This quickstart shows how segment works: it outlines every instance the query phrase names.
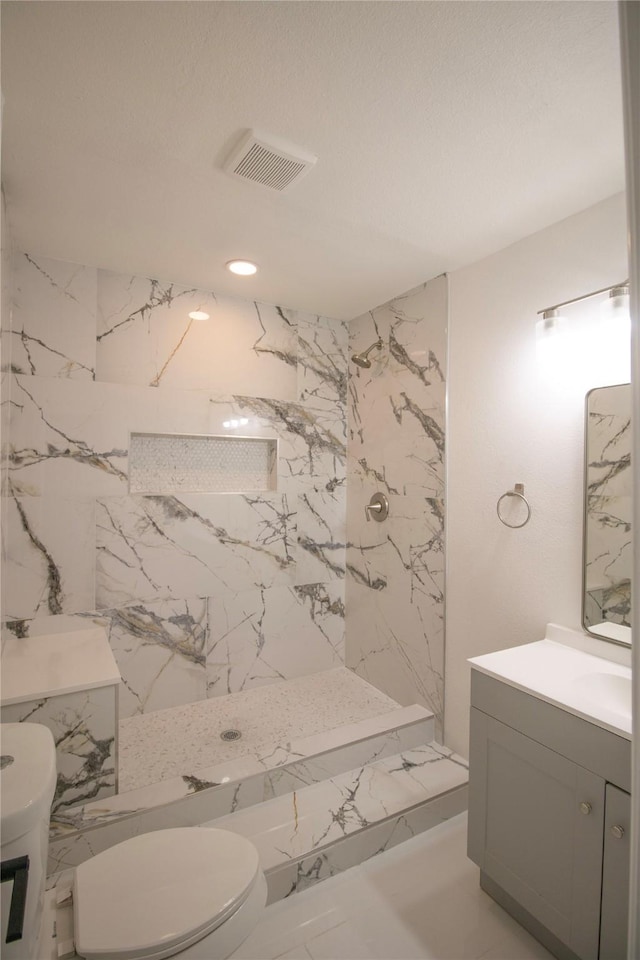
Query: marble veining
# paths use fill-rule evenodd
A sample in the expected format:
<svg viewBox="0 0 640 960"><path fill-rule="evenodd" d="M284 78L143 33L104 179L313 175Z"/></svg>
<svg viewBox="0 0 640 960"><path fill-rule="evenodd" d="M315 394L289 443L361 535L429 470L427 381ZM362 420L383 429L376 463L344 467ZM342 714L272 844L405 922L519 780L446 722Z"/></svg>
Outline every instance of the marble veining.
<svg viewBox="0 0 640 960"><path fill-rule="evenodd" d="M404 811L399 811L393 815L370 825L366 829L350 833L320 851L274 867L268 873L269 904L303 891L328 878L335 876L428 830L466 810L467 802L465 787L461 786Z"/></svg>
<svg viewBox="0 0 640 960"><path fill-rule="evenodd" d="M429 742L433 734L433 717L424 708L399 708L350 723L330 726L308 737L296 738L293 722L289 741L258 744L250 738L235 746L247 751L232 759L120 793L112 797L57 811L51 825L51 838L69 837L75 831L113 824L125 817L136 816L145 823L156 808L172 805L175 815L172 825L179 825L177 803L189 797L202 796L206 817L226 815L236 810L286 794L361 766ZM324 718L327 725L343 719L339 710L335 716ZM300 681L288 681L293 688Z"/></svg>
<svg viewBox="0 0 640 960"><path fill-rule="evenodd" d="M593 390L588 396L588 451L586 503L586 578L585 621L593 625L607 621L631 627L631 587L632 549L631 528L632 506L631 439L631 387L627 383Z"/></svg>
<svg viewBox="0 0 640 960"><path fill-rule="evenodd" d="M301 480L308 478L316 481L326 478L325 485L327 489L345 479L346 469L345 411L343 406L332 403L322 404L317 399L312 402L285 402L268 398L235 395L234 399L240 411L269 422L282 432L285 441L281 454L290 478Z"/></svg>
<svg viewBox="0 0 640 960"><path fill-rule="evenodd" d="M19 638L97 623L107 628L122 674L121 704L124 716L156 710L328 668L344 662L344 583L346 543L346 416L348 324L280 306L227 298L162 279L130 276L20 253L13 261L15 275L11 328L3 328L5 367L3 382L3 522L5 629ZM129 434L133 434L252 436L280 449L271 489L224 494L188 491L153 491L149 496L131 493ZM188 315L197 309L210 313L210 321L193 321Z"/></svg>
<svg viewBox="0 0 640 960"><path fill-rule="evenodd" d="M348 326L347 322L331 321L316 315L300 314L298 318L298 398L303 401L320 401L339 404L345 407L347 400L347 374Z"/></svg>
<svg viewBox="0 0 640 960"><path fill-rule="evenodd" d="M356 319L351 325L351 352L357 352L379 337L384 341L369 370L351 368L348 397L349 446L348 453L349 502L347 524L346 592L349 620L346 664L401 703L419 702L433 710L438 719L437 736L441 735L444 681L444 500L446 317L447 277L439 277ZM390 516L382 525L365 520L364 506L376 490L386 493L390 504Z"/></svg>
<svg viewBox="0 0 640 960"><path fill-rule="evenodd" d="M116 791L116 714L115 685L81 692L71 693L3 706L1 712L2 722L29 722L42 723L52 731L56 747L57 781L51 816L68 808L113 795Z"/></svg>
<svg viewBox="0 0 640 960"><path fill-rule="evenodd" d="M97 271L92 268L19 253L12 259L13 279L11 321L11 368L14 373L92 381L95 377L95 340Z"/></svg>
<svg viewBox="0 0 640 960"><path fill-rule="evenodd" d="M94 624L105 629L121 674L120 713L121 718L231 693L341 665L344 657L344 593L342 580L283 587L248 589L234 596L140 601L97 610L9 622L5 634L21 638L81 629Z"/></svg>
<svg viewBox="0 0 640 960"><path fill-rule="evenodd" d="M226 816L217 815L201 824L232 830L250 838L257 848L269 887L269 902L280 899L380 852L456 814L465 807L467 774L464 763L435 743L402 752L404 757L429 758L431 762L422 766L422 778L408 782L398 756L390 756L266 802L250 801L248 805L239 804ZM204 808L202 802L210 791L201 791L174 804L151 810L142 817L133 817L54 841L51 845L51 868L63 870L128 837L178 823L195 825ZM238 793L235 784L216 789L229 795ZM327 823L340 825L330 840L326 829ZM292 837L288 847L282 843ZM351 815L355 806L358 815Z"/></svg>
<svg viewBox="0 0 640 960"><path fill-rule="evenodd" d="M119 717L123 718L152 710L202 699L206 694L206 649L208 637L208 612L206 599L154 601L146 604L140 603L101 612L103 622L107 626L109 641L122 676L119 706Z"/></svg>
<svg viewBox="0 0 640 960"><path fill-rule="evenodd" d="M345 487L338 486L330 490L308 490L298 498L297 530L299 547L297 558L296 580L299 584L345 578L346 530L346 518L347 500Z"/></svg>
<svg viewBox="0 0 640 960"><path fill-rule="evenodd" d="M163 285L153 278L149 283L149 290L147 300L142 303L122 317L118 314L111 317L106 317L102 314L102 328L95 339L99 342L112 335L117 331L134 323L139 320L149 321L155 309L166 307L171 307L176 299L195 293L195 289L174 289L174 284ZM133 287L135 282L132 277L129 289ZM129 306L134 305L130 302Z"/></svg>
<svg viewBox="0 0 640 960"><path fill-rule="evenodd" d="M245 690L273 681L282 680L339 666L344 662L344 601L342 584L327 582L249 591L225 598L211 598L209 602L210 637L207 654L208 696L218 696Z"/></svg>
<svg viewBox="0 0 640 960"><path fill-rule="evenodd" d="M47 547L36 533L28 517L24 505L17 496L12 497L20 524L28 542L40 556L46 571L46 599L48 612L52 614L62 613L62 588L60 570Z"/></svg>
<svg viewBox="0 0 640 960"><path fill-rule="evenodd" d="M127 480L127 457L126 440L122 447L116 442L108 447L101 447L76 434L76 430L84 430L91 415L85 405L81 411L72 404L87 397L87 384L76 384L16 376L11 388L13 401L11 408L9 428L10 436L6 449L11 493L36 496L51 492L62 492L70 478L81 480L82 475L88 471L111 479L105 492L118 492L124 490ZM95 402L102 392L99 387L90 393ZM101 408L96 414L96 420L104 420L105 411ZM55 487L56 474L61 474L62 483ZM92 426L97 433L100 427L99 422Z"/></svg>
<svg viewBox="0 0 640 960"><path fill-rule="evenodd" d="M468 768L465 761L437 743L432 743L385 758L262 804L244 809L215 821L216 826L232 830L250 838L259 851L262 867L268 871L282 865L320 852L343 839L426 801L462 787L468 782ZM306 869L314 869L309 862Z"/></svg>
<svg viewBox="0 0 640 960"><path fill-rule="evenodd" d="M96 598L98 607L115 605L135 599L184 598L228 594L260 584L269 585L292 582L295 570L295 510L291 509L287 497L277 494L233 495L220 499L201 494L181 494L180 498L173 496L138 496L97 501L97 541Z"/></svg>
<svg viewBox="0 0 640 960"><path fill-rule="evenodd" d="M268 310L267 306L254 302L255 309L261 331L260 335L253 345L252 349L257 355L264 354L273 356L293 368L297 368L297 354L293 348L293 341L290 349L284 349L275 344L269 342L269 328L266 316ZM296 321L292 311L286 311L281 307L276 305L272 308L276 314L283 322L284 327L294 331L296 327Z"/></svg>
<svg viewBox="0 0 640 960"><path fill-rule="evenodd" d="M273 396L294 396L296 380L296 313L271 305L233 299L159 280L127 276L98 271L97 378L114 382L143 384L153 387L176 386L188 389L210 389L214 382L220 390L247 389L250 384L262 382ZM209 320L193 320L188 315L196 310L209 313ZM220 349L220 343L228 344L225 350Z"/></svg>
<svg viewBox="0 0 640 960"><path fill-rule="evenodd" d="M4 615L9 622L29 620L35 617L48 619L57 615L93 609L95 605L94 553L95 531L94 504L91 500L55 497L28 497L12 496L5 498L5 522L3 530L6 555L3 567ZM22 633L29 632L24 623L21 628ZM46 633L50 630L46 627L41 632Z"/></svg>

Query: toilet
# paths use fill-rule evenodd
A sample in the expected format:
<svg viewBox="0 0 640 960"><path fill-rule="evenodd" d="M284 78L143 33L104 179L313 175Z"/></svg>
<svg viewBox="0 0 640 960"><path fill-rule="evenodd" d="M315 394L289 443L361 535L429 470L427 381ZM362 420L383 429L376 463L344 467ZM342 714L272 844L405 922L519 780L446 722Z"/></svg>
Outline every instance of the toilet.
<svg viewBox="0 0 640 960"><path fill-rule="evenodd" d="M35 957L42 909L47 864L49 813L55 790L56 778L55 745L51 731L42 725L27 723L5 723L0 726L0 789L1 811L0 835L2 870L1 896L2 918L0 953L4 960L31 960Z"/></svg>
<svg viewBox="0 0 640 960"><path fill-rule="evenodd" d="M214 960L228 957L246 938L258 921L266 902L267 890L255 847L245 838L230 832L213 828L188 827L162 830L140 835L110 848L76 867L72 890L75 955L90 960L157 960L168 957Z"/></svg>
<svg viewBox="0 0 640 960"><path fill-rule="evenodd" d="M85 960L158 960L175 956L191 960L224 960L244 941L259 920L266 902L267 888L255 846L246 838L225 830L202 827L164 829L134 837L105 850L75 868L66 898L64 889L57 891L61 910L72 913L72 924L58 923L59 931L68 926L70 933L58 946L59 958L81 957ZM1 953L6 959L36 960L37 929L30 928L17 953ZM40 805L37 828L48 830L49 806ZM3 742L6 727L39 727L34 724L2 724ZM41 901L44 871L37 887ZM32 776L30 783L32 793L38 786ZM5 810L3 802L2 827L4 834ZM3 840L2 855L4 864L5 852ZM55 753L52 762L55 777ZM29 923L36 923L35 914Z"/></svg>

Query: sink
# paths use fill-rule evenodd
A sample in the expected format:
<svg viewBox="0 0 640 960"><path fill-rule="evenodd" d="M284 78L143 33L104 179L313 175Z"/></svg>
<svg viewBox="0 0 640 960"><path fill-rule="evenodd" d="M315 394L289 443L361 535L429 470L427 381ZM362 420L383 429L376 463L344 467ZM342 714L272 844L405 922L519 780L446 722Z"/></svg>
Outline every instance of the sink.
<svg viewBox="0 0 640 960"><path fill-rule="evenodd" d="M632 698L631 677L605 672L594 672L577 676L573 680L573 684L577 692L587 699L612 712L630 719Z"/></svg>
<svg viewBox="0 0 640 960"><path fill-rule="evenodd" d="M610 659L587 652L579 645L587 639L581 634L550 624L548 630L554 638L529 643L473 658L470 662L474 669L502 681L628 739L632 733L632 703L631 658L629 649L615 648L616 659ZM598 640L597 650L602 644Z"/></svg>

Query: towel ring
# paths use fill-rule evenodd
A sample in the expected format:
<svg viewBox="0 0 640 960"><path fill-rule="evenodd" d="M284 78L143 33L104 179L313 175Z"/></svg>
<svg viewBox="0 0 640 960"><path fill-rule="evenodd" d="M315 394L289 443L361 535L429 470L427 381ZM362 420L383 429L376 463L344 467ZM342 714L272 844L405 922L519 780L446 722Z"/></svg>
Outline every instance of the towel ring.
<svg viewBox="0 0 640 960"><path fill-rule="evenodd" d="M531 516L531 508L529 503L524 494L524 484L516 483L513 491L508 491L501 496L497 501L496 510L499 520L506 526L512 528L520 528L527 524ZM500 511L501 501L508 497L517 497L522 500L525 505L527 510L527 514L524 520L520 523L511 523L504 519Z"/></svg>

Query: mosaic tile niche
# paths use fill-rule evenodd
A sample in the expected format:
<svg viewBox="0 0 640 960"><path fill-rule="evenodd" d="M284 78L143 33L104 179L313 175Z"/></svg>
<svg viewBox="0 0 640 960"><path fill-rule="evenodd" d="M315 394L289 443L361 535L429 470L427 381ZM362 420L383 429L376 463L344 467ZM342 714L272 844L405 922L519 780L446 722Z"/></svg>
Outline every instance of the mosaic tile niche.
<svg viewBox="0 0 640 960"><path fill-rule="evenodd" d="M132 433L130 442L129 455L129 493L171 493L179 491L233 493L275 490L277 485L277 441L264 438L225 436L193 436Z"/></svg>

